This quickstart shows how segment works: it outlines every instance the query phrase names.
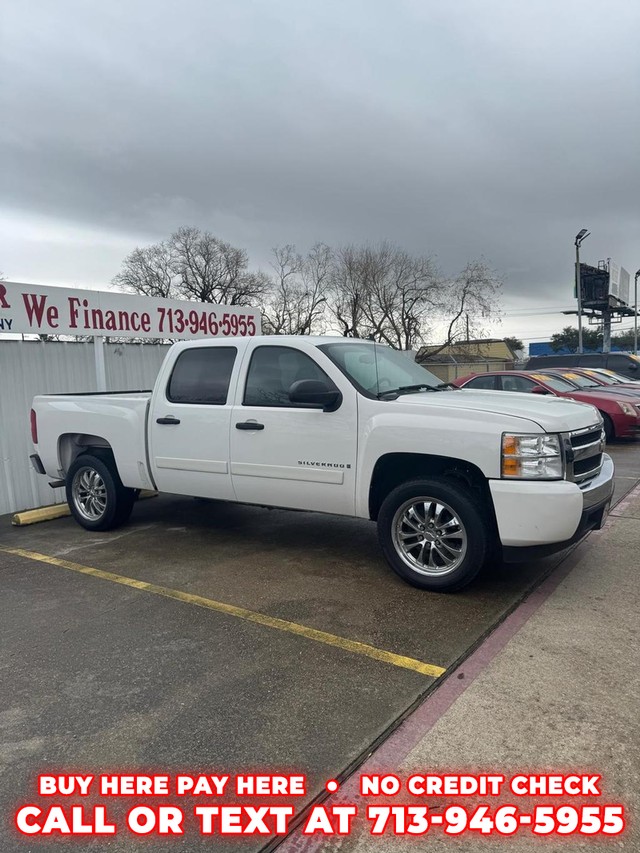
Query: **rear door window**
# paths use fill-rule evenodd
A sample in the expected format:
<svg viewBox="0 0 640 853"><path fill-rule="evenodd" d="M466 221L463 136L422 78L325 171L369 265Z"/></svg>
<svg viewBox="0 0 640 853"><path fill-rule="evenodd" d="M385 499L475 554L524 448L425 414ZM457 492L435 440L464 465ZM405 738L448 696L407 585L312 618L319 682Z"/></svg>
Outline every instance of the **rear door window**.
<svg viewBox="0 0 640 853"><path fill-rule="evenodd" d="M578 362L578 366L583 367L602 367L604 363L604 358L603 354L596 353L598 354L589 354L580 356Z"/></svg>
<svg viewBox="0 0 640 853"><path fill-rule="evenodd" d="M517 375L512 376L502 375L500 378L503 391L531 393L536 384L534 381L528 378Z"/></svg>
<svg viewBox="0 0 640 853"><path fill-rule="evenodd" d="M607 359L607 368L617 372L622 373L627 376L632 375L635 379L640 372L640 361L636 361L634 356L618 354L610 354Z"/></svg>
<svg viewBox="0 0 640 853"><path fill-rule="evenodd" d="M527 364L527 369L540 369L544 368L549 369L576 366L578 362L578 355L574 354L566 354L568 355L551 356L539 356L530 358Z"/></svg>
<svg viewBox="0 0 640 853"><path fill-rule="evenodd" d="M177 358L167 388L167 399L173 403L221 405L226 404L230 380L237 352L236 347L223 347L212 346L186 349Z"/></svg>
<svg viewBox="0 0 640 853"><path fill-rule="evenodd" d="M568 355L552 355L547 359L540 361L539 367L544 367L545 363L549 367L575 367L578 363L578 357L575 353L573 354L569 353Z"/></svg>
<svg viewBox="0 0 640 853"><path fill-rule="evenodd" d="M478 376L466 383L464 387L483 390L496 390L496 376Z"/></svg>

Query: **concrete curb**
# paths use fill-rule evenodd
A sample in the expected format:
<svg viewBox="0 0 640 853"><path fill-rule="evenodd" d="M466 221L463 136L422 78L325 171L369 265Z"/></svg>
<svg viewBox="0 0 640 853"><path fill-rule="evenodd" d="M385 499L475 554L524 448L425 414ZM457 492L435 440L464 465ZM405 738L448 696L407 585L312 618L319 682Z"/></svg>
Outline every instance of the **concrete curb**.
<svg viewBox="0 0 640 853"><path fill-rule="evenodd" d="M62 503L15 513L11 519L12 526L24 526L52 520L71 515L68 504ZM157 497L159 493L151 491L142 491L137 499L139 500Z"/></svg>
<svg viewBox="0 0 640 853"><path fill-rule="evenodd" d="M592 532L568 553L559 565L535 588L523 600L503 621L499 623L465 659L448 670L446 678L436 685L420 705L404 719L402 723L357 767L348 774L337 793L320 793L312 803L326 802L327 806L362 803L359 787L359 776L365 773L398 772L398 768L417 745L507 645L510 641L549 598L586 555L590 536L599 537L609 532L624 516L620 514L640 499L640 486L636 486L615 505L602 530ZM304 836L301 832L302 819L283 840L266 846L265 850L281 853L320 853L325 847L327 840L317 835Z"/></svg>

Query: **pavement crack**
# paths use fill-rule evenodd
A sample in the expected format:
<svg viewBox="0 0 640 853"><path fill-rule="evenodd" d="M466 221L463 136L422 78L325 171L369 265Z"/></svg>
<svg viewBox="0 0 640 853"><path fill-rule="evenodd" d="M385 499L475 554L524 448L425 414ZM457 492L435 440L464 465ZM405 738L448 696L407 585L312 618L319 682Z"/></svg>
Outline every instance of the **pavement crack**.
<svg viewBox="0 0 640 853"><path fill-rule="evenodd" d="M53 555L57 557L63 557L73 552L89 548L110 544L116 541L139 532L145 531L153 528L156 524L148 524L148 525L137 527L118 534L111 535L105 538L85 540L82 544L71 546L57 550Z"/></svg>

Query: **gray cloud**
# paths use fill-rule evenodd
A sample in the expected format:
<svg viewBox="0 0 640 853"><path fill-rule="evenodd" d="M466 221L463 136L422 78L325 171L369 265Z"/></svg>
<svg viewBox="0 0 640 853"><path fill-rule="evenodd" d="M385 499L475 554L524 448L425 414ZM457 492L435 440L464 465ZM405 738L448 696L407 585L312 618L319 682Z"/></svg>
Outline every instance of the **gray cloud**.
<svg viewBox="0 0 640 853"><path fill-rule="evenodd" d="M592 230L587 260L612 256L631 269L640 264L638 142L640 135L639 5L628 0L553 0L426 3L421 0L182 0L113 0L109 3L35 0L5 5L2 24L1 160L3 212L17 223L35 217L98 234L117 234L109 250L96 247L96 265L115 274L125 245L162 237L181 224L202 226L247 249L256 264L264 264L273 244L391 239L411 250L435 252L446 269L454 270L481 253L506 274L508 296L529 295L548 305L563 290L570 302L572 237L585 224ZM37 243L32 237L22 256L20 239L0 248L18 269L14 273L0 256L0 267L15 277L28 277ZM50 281L69 274L70 261L60 265L60 250L47 255L44 233L42 259L50 257ZM85 241L76 278L92 277L92 254Z"/></svg>

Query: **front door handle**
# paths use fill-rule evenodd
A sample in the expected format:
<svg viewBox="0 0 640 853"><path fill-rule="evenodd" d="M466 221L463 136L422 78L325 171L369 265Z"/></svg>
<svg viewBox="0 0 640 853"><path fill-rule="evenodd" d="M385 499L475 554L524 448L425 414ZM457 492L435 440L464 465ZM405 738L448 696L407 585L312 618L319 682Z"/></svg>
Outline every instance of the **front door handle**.
<svg viewBox="0 0 640 853"><path fill-rule="evenodd" d="M236 422L236 428L240 430L264 430L264 424L254 421Z"/></svg>
<svg viewBox="0 0 640 853"><path fill-rule="evenodd" d="M172 416L168 416L166 417L161 417L156 419L156 424L167 425L175 425L180 424L180 420Z"/></svg>

